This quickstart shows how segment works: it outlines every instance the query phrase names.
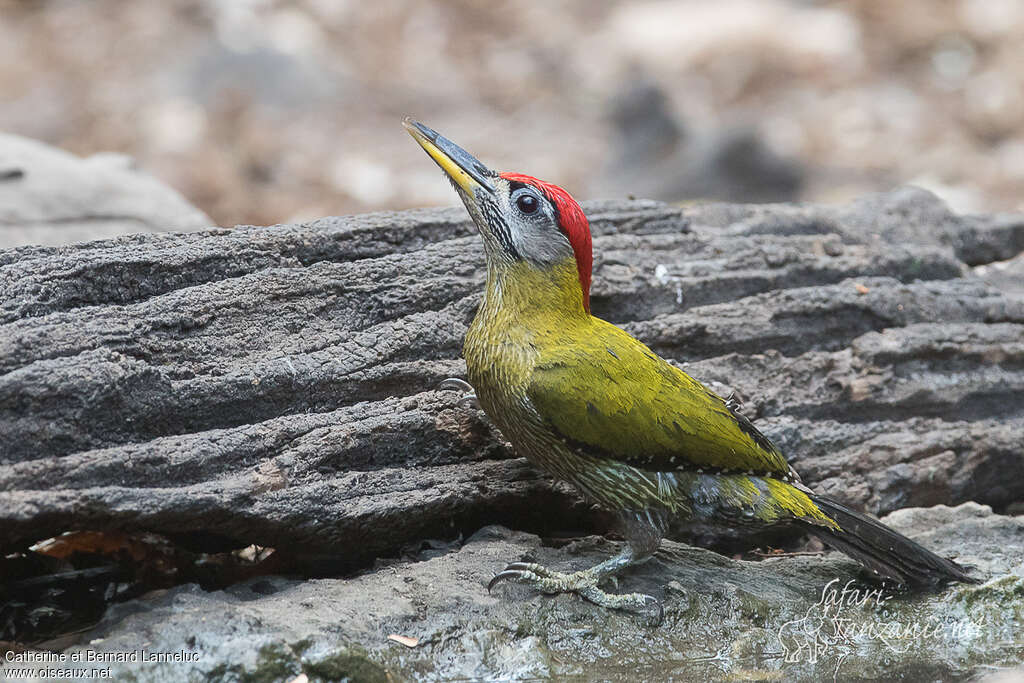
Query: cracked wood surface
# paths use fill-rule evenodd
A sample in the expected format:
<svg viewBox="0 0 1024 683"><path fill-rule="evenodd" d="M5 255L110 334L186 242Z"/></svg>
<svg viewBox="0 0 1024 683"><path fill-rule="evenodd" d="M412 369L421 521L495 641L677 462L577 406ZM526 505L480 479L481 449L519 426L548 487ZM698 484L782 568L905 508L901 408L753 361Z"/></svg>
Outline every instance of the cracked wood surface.
<svg viewBox="0 0 1024 683"><path fill-rule="evenodd" d="M513 455L481 414L456 408L457 394L434 390L442 378L464 375L460 343L478 302L485 270L478 239L461 208L321 219L307 224L135 236L58 248L28 247L0 252L0 548L11 548L74 528L114 528L202 536L222 549L251 543L331 554L354 566L432 537L449 537L493 522L534 530L601 525L585 504ZM1024 218L1012 216L956 216L932 195L911 188L838 207L697 205L680 208L643 200L587 203L595 235L593 312L625 328L720 392L737 391L746 401L744 411L783 447L807 483L876 514L908 506L976 501L1002 507L1024 497L1024 467L1019 440L1024 417L1024 300L984 280L970 266L1011 257L1024 247Z"/></svg>

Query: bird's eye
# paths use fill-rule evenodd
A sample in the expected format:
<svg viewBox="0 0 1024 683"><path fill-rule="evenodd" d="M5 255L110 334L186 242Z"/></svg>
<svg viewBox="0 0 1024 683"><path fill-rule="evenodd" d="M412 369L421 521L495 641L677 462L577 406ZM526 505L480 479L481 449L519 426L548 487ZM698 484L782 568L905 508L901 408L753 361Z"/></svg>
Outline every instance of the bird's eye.
<svg viewBox="0 0 1024 683"><path fill-rule="evenodd" d="M539 207L539 202L535 196L528 194L522 194L516 201L517 208L524 214L531 214L537 211Z"/></svg>

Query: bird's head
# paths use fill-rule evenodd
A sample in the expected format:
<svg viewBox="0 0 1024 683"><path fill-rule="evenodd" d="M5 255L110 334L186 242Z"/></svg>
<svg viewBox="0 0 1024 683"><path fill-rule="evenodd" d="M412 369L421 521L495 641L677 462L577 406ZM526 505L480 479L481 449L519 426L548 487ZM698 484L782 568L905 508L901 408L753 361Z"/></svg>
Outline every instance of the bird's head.
<svg viewBox="0 0 1024 683"><path fill-rule="evenodd" d="M562 188L519 173L498 173L490 170L462 148L425 125L407 118L403 122L404 127L442 169L451 181L484 239L486 254L489 262L511 264L524 262L541 269L549 269L561 266L571 259L576 266L584 309L589 313L589 297L592 263L592 243L588 220L577 202Z"/></svg>

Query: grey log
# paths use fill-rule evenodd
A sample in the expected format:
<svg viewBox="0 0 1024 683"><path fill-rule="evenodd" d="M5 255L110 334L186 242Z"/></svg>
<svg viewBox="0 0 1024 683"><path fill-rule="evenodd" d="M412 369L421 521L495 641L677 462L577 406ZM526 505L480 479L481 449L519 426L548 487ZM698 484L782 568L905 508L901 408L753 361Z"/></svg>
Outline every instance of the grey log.
<svg viewBox="0 0 1024 683"><path fill-rule="evenodd" d="M485 271L478 239L461 208L330 218L305 224L139 235L56 248L24 247L0 252L0 550L15 548L70 529L120 529L202 537L215 549L256 544L336 556L341 566L358 566L427 538L452 537L494 522L541 532L553 523L599 530L603 522L571 493L514 456L481 414L456 407L458 394L434 390L443 378L464 375L459 346L480 296ZM991 284L969 266L1011 257L1024 246L1024 218L1012 216L956 216L926 191L907 189L840 207L705 205L677 207L645 200L587 203L595 235L594 313L626 328L719 391L738 390L749 416L783 445L809 484L876 514L902 507L973 500L1002 508L1024 496L1024 469L1018 443L1024 418L1024 302L1012 289Z"/></svg>

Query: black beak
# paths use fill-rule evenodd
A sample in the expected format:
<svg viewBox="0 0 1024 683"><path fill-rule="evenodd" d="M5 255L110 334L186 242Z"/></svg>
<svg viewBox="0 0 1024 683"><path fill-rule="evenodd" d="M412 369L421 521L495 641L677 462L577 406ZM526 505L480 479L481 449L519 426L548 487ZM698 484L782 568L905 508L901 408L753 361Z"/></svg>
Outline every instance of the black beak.
<svg viewBox="0 0 1024 683"><path fill-rule="evenodd" d="M476 186L483 188L494 194L495 188L490 179L496 175L474 157L456 144L425 125L406 117L403 121L403 126L456 184L472 197Z"/></svg>

